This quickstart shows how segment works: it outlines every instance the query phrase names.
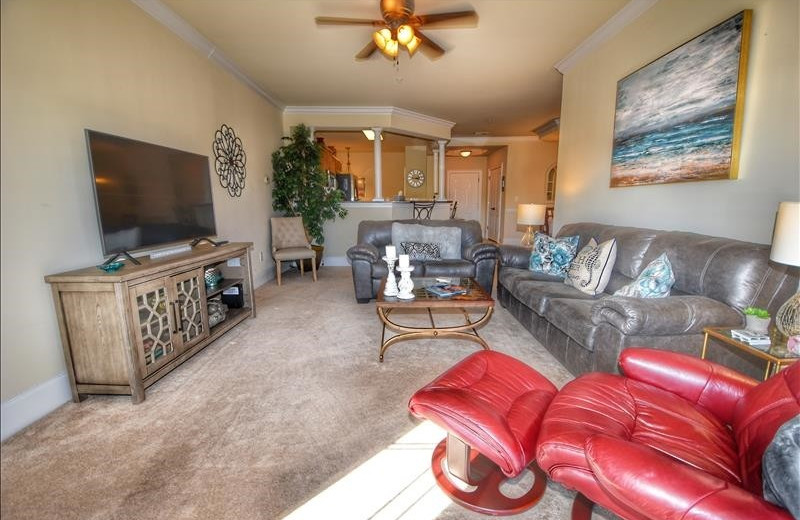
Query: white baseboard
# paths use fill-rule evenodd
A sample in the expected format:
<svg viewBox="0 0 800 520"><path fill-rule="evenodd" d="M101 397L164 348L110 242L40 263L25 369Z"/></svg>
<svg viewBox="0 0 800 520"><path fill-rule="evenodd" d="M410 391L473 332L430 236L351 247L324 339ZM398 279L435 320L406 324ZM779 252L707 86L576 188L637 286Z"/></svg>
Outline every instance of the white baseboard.
<svg viewBox="0 0 800 520"><path fill-rule="evenodd" d="M347 267L351 265L350 264L346 256L323 256L323 265L330 266L343 266Z"/></svg>
<svg viewBox="0 0 800 520"><path fill-rule="evenodd" d="M4 440L41 418L72 399L72 395L67 374L63 372L53 378L23 392L0 405L0 442Z"/></svg>

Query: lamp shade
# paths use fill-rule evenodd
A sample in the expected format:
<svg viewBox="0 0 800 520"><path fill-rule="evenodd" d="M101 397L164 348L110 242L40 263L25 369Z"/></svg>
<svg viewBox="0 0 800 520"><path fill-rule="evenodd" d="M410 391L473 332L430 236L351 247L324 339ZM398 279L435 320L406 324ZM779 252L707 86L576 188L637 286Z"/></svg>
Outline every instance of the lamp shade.
<svg viewBox="0 0 800 520"><path fill-rule="evenodd" d="M545 218L546 206L542 204L518 204L517 209L517 223L521 225L526 225L531 226L544 224Z"/></svg>
<svg viewBox="0 0 800 520"><path fill-rule="evenodd" d="M796 266L800 266L800 202L780 202L776 219L771 248L770 259L779 263Z"/></svg>

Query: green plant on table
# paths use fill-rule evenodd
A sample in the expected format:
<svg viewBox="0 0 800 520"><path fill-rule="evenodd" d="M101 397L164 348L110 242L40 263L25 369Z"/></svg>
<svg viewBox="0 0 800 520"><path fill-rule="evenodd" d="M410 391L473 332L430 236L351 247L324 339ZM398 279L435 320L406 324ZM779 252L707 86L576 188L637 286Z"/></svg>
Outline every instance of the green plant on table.
<svg viewBox="0 0 800 520"><path fill-rule="evenodd" d="M341 206L345 196L341 191L329 185L328 176L321 168L320 161L322 150L321 144L311 139L309 128L301 124L293 128L291 137L284 137L285 143L272 154L273 176L272 205L274 210L283 212L286 216L301 216L307 233L316 244L324 243L323 225L325 221L347 216L347 210Z"/></svg>
<svg viewBox="0 0 800 520"><path fill-rule="evenodd" d="M761 318L770 318L769 312L765 309L760 308L756 307L748 307L743 310L743 315L748 315L755 316Z"/></svg>

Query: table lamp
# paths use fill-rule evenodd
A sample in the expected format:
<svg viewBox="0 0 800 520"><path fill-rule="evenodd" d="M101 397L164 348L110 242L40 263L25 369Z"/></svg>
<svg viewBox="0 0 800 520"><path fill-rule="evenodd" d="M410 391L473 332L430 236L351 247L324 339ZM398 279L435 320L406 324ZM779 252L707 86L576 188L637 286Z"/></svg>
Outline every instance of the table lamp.
<svg viewBox="0 0 800 520"><path fill-rule="evenodd" d="M517 209L517 224L527 226L527 232L522 236L521 244L527 246L532 246L534 237L533 226L540 226L545 223L545 218L546 206L541 204L535 204L530 203L526 204L518 204Z"/></svg>
<svg viewBox="0 0 800 520"><path fill-rule="evenodd" d="M800 202L780 202L774 230L770 255L770 259L776 262L793 266L800 266ZM780 307L775 317L775 324L779 331L786 336L793 336L800 335L800 283L798 291Z"/></svg>

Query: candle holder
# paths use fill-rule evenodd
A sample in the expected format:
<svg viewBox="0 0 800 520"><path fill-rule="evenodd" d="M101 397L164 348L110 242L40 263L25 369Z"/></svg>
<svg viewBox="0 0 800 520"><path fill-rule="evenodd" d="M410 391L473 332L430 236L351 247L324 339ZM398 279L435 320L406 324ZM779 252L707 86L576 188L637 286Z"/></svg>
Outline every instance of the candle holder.
<svg viewBox="0 0 800 520"><path fill-rule="evenodd" d="M414 299L415 297L413 293L414 284L411 278L410 273L414 270L414 266L407 267L398 267L397 270L401 272L401 278L398 284L399 291L396 298L407 300Z"/></svg>
<svg viewBox="0 0 800 520"><path fill-rule="evenodd" d="M398 295L398 287L396 279L394 272L394 268L397 258L392 258L385 256L381 258L386 262L388 270L387 278L383 294L387 296L393 297Z"/></svg>

